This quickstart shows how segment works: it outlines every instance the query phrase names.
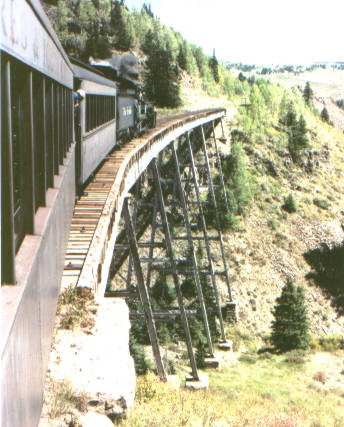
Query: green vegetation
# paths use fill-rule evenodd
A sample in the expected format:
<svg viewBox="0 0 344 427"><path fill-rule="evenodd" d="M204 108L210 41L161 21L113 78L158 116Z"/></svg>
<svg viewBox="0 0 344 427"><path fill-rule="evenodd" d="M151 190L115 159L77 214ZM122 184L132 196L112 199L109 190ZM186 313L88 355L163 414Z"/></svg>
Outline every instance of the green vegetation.
<svg viewBox="0 0 344 427"><path fill-rule="evenodd" d="M310 85L310 82L306 82L305 88L304 89L303 96L307 105L310 105L312 100L313 95L313 91Z"/></svg>
<svg viewBox="0 0 344 427"><path fill-rule="evenodd" d="M91 0L59 0L56 6L52 6L50 2L46 1L50 6L48 10L48 15L63 46L68 54L87 62L89 57L100 58L111 58L114 48L123 52L135 47L140 47L147 56L145 82L147 86L147 94L158 106L173 108L178 107L181 103L179 91L179 76L182 69L191 75L202 79L203 88L213 95L223 92L228 93L234 85L234 79L230 75L218 62L215 54L210 58L203 53L202 49L189 43L177 32L161 23L159 19L154 16L150 5L143 4L141 10L130 11L126 6L124 1L114 0L105 0L101 1Z"/></svg>
<svg viewBox="0 0 344 427"><path fill-rule="evenodd" d="M136 374L139 375L143 375L147 373L149 369L153 369L151 365L147 359L145 353L144 348L142 345L138 344L135 338L134 333L130 332L129 343L129 347L130 353L134 360L135 370Z"/></svg>
<svg viewBox="0 0 344 427"><path fill-rule="evenodd" d="M233 132L232 136L231 155L222 160L226 194L229 207L229 211L227 211L224 194L221 188L217 187L215 191L216 202L219 214L220 225L223 231L231 229L237 229L239 224L240 216L245 217L248 213L252 197L252 178L248 169L246 155L244 150L242 141L243 135L239 132ZM208 191L207 198L208 203L205 209L205 217L207 225L212 227L216 227L216 221L215 212L213 207L211 193ZM217 178L216 182L220 182Z"/></svg>
<svg viewBox="0 0 344 427"><path fill-rule="evenodd" d="M285 199L283 207L283 209L289 213L293 213L297 211L297 206L296 201L293 195L291 194L289 194Z"/></svg>
<svg viewBox="0 0 344 427"><path fill-rule="evenodd" d="M330 117L328 111L326 107L324 107L321 112L320 115L321 118L324 122L329 123L330 121Z"/></svg>
<svg viewBox="0 0 344 427"><path fill-rule="evenodd" d="M71 383L66 379L65 380L57 382L53 384L53 390L51 390L53 398L47 402L48 407L47 409L47 413L51 419L57 418L63 415L69 415L71 421L77 421L77 417L74 416L75 409L82 413L87 412L87 404L89 400L89 397L86 393L75 390Z"/></svg>
<svg viewBox="0 0 344 427"><path fill-rule="evenodd" d="M178 68L174 62L171 50L169 46L163 47L158 45L158 43L153 43L150 50L146 63L145 85L146 93L149 99L153 101L157 106L174 108L181 105L180 90L179 81L178 83L179 72Z"/></svg>
<svg viewBox="0 0 344 427"><path fill-rule="evenodd" d="M206 372L209 378L209 390L194 392L182 388L178 390L171 384L163 384L151 373L138 379L135 405L122 426L159 425L169 427L192 425L214 426L219 425L230 425L235 427L248 426L266 426L277 427L286 426L325 427L330 426L341 427L344 422L342 407L342 387L331 387L328 380L330 367L338 365L337 374L340 379L340 368L343 351L338 351L332 355L319 353L314 355L301 350L294 350L280 355L273 354L266 352L259 354L252 352L244 354L223 354L222 365L219 370L209 369ZM255 339L251 336L247 341Z"/></svg>
<svg viewBox="0 0 344 427"><path fill-rule="evenodd" d="M299 162L302 154L305 149L309 147L309 140L308 142L306 123L304 118L301 114L299 120L289 126L289 144L288 146L290 154L292 158L295 163Z"/></svg>
<svg viewBox="0 0 344 427"><path fill-rule="evenodd" d="M75 286L68 286L61 294L59 298L58 307L57 311L60 316L60 320L59 327L63 329L68 329L72 330L77 327L90 328L94 326L94 320L91 315L91 314L87 309L88 304L93 302L94 298L89 289L78 288Z"/></svg>
<svg viewBox="0 0 344 427"><path fill-rule="evenodd" d="M320 208L326 210L330 207L330 203L325 199L319 198L314 198L313 201L314 205L315 205Z"/></svg>
<svg viewBox="0 0 344 427"><path fill-rule="evenodd" d="M344 291L343 287L344 279L344 265L343 261L344 257L344 241L343 243L330 247L325 244L318 248L310 250L303 255L305 259L311 268L311 272L307 274L307 278L312 285L316 285L323 289L330 298L331 296L332 303L339 315L344 315Z"/></svg>
<svg viewBox="0 0 344 427"><path fill-rule="evenodd" d="M201 369L205 367L206 348L206 344L205 340L200 339L197 344L196 348L195 357L196 363L198 368Z"/></svg>
<svg viewBox="0 0 344 427"><path fill-rule="evenodd" d="M283 351L287 351L295 349L307 349L309 346L310 337L309 332L309 322L306 309L303 288L295 286L290 278L288 278L286 283L282 290L281 296L277 298L275 308L273 312L274 318L275 318L272 323L272 331L271 340L276 349Z"/></svg>

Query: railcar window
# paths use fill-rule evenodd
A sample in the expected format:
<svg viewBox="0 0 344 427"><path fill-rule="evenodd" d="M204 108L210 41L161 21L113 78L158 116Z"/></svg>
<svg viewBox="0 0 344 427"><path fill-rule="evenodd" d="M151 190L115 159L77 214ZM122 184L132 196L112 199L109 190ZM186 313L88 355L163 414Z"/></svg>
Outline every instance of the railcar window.
<svg viewBox="0 0 344 427"><path fill-rule="evenodd" d="M34 214L40 206L44 206L46 202L45 196L47 188L53 186L54 174L58 173L60 164L62 164L73 138L72 119L73 109L72 90L65 87L7 54L1 52L2 70L6 70L6 78L1 78L1 92L6 94L6 110L5 123L7 131L2 134L2 142L6 156L1 162L6 162L5 175L3 179L2 193L7 194L6 205L2 204L2 212L3 224L11 224L15 252L17 252L25 235L34 233ZM2 251L2 266L8 261L9 253ZM2 226L2 239L5 233ZM10 276L3 280L11 281Z"/></svg>
<svg viewBox="0 0 344 427"><path fill-rule="evenodd" d="M115 96L99 95L88 94L86 97L86 118L85 131L88 132L115 118Z"/></svg>
<svg viewBox="0 0 344 427"><path fill-rule="evenodd" d="M47 188L46 181L45 145L46 143L45 113L45 79L37 73L34 73L33 80L33 119L35 140L34 141L34 149L35 167L34 171L35 175L35 211L41 206L45 206L45 193Z"/></svg>

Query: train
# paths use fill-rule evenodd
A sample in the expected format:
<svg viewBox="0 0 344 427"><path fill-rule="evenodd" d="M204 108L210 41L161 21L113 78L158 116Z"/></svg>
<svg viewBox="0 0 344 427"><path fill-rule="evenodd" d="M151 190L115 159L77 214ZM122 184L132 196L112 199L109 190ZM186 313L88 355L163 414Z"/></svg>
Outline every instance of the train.
<svg viewBox="0 0 344 427"><path fill-rule="evenodd" d="M73 57L69 57L71 62L74 75L74 88L75 102L80 110L74 117L75 137L77 145L77 184L79 189L84 185L111 149L118 148L135 137L156 126L156 113L154 109L154 105L146 100L142 87L138 82L137 59L133 54L126 54L121 57L119 68L115 67L108 61L92 61L90 65L81 62Z"/></svg>
<svg viewBox="0 0 344 427"><path fill-rule="evenodd" d="M156 126L156 114L153 104L146 101L143 91L137 80L136 59L131 55L124 56L118 68L101 60L86 64L67 56L41 5L39 0L2 0L0 34L1 92L1 293L3 308L1 314L2 330L1 341L1 400L2 426L38 425L45 376L48 363L55 316L66 250L75 202L82 189L108 154L134 137Z"/></svg>
<svg viewBox="0 0 344 427"><path fill-rule="evenodd" d="M30 67L17 49L2 48L2 64L6 63L7 70L3 69L2 90L4 103L8 89L7 113L11 113L9 118L4 114L3 123L11 122L10 127L3 135L5 142L11 135L11 166L8 168L6 182L11 181L13 226L15 238L14 252L16 254L26 234L32 227L28 226L38 208L45 205L45 192L50 187L54 187L54 179L72 143L76 144L76 193L81 194L82 188L110 151L121 146L131 139L156 126L156 114L153 104L146 101L142 87L138 84L137 59L133 54L125 54L121 59L119 68L114 67L109 61L94 61L90 64L86 64L72 57L68 57L59 45L65 75L56 77L50 69L54 64L45 63L46 69ZM35 206L28 206L33 199ZM58 61L56 68L62 68ZM19 0L18 3L29 3ZM57 42L55 34L53 40Z"/></svg>

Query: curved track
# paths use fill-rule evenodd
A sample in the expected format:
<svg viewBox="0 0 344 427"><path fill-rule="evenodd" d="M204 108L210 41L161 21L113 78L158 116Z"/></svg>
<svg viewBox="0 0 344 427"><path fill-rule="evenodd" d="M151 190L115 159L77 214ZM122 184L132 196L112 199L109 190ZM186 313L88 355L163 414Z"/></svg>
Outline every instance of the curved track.
<svg viewBox="0 0 344 427"><path fill-rule="evenodd" d="M74 285L89 287L95 289L99 294L103 294L105 290L106 280L112 257L112 251L116 238L118 224L124 196L155 156L166 147L166 140L171 141L186 131L215 118L224 117L225 109L209 109L159 119L156 128L141 137L135 139L118 149L113 150L108 156L85 188L83 194L76 203L71 226L68 246L66 251L65 266L62 283L63 287Z"/></svg>

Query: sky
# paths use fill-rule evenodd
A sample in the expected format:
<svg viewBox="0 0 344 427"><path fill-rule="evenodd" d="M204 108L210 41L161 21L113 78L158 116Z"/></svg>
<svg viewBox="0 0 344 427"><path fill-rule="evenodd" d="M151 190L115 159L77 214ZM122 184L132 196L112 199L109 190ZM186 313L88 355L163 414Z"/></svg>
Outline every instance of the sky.
<svg viewBox="0 0 344 427"><path fill-rule="evenodd" d="M268 65L275 64L309 64L315 62L326 62L344 61L344 0L145 0L146 3L150 3L154 14L160 18L163 23L178 31L190 42L202 47L206 54L211 55L215 47L217 59L250 64ZM144 0L126 0L125 4L131 9L135 8L140 9Z"/></svg>

